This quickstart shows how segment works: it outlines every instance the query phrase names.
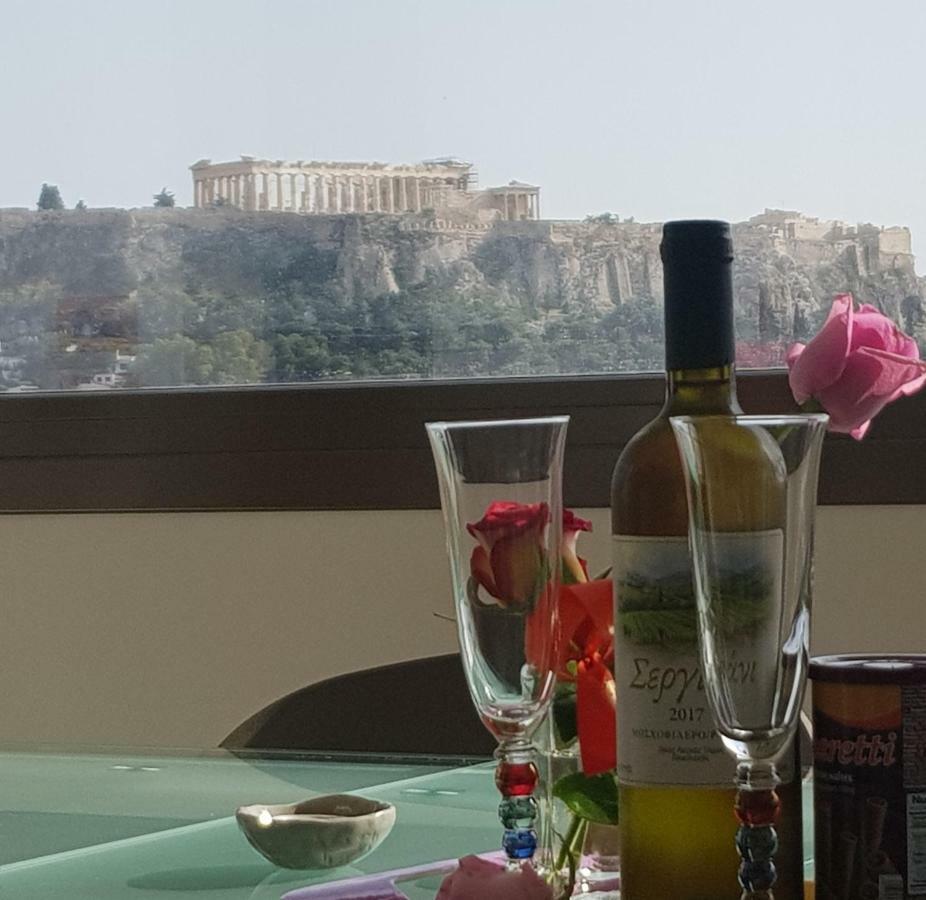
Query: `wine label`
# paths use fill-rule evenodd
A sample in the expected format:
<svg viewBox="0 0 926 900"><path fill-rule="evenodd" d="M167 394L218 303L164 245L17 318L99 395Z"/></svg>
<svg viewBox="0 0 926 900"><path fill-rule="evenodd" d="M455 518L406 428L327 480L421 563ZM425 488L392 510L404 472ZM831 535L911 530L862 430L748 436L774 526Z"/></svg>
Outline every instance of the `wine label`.
<svg viewBox="0 0 926 900"><path fill-rule="evenodd" d="M615 631L615 672L618 700L618 776L624 783L702 786L731 786L734 765L716 730L706 693L698 652L697 613L687 539L683 537L614 536ZM774 672L763 671L763 667L777 665L777 655L766 643L777 640L777 617L770 615L768 600L780 587L782 551L781 530L724 535L719 556L724 599L734 631L724 638L723 661L730 690L766 706L771 700L761 692L774 690ZM794 776L786 755L780 775L785 782Z"/></svg>

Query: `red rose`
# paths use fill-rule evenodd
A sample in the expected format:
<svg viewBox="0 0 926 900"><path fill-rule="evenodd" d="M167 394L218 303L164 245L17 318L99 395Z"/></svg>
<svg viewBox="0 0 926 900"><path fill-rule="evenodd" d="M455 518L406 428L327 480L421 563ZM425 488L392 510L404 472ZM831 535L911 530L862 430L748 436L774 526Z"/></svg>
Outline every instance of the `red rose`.
<svg viewBox="0 0 926 900"><path fill-rule="evenodd" d="M476 581L503 606L529 603L535 600L546 579L546 558L543 546L543 532L551 518L547 503L523 504L506 501L491 503L480 522L468 524L467 529L479 542L471 557L471 572Z"/></svg>

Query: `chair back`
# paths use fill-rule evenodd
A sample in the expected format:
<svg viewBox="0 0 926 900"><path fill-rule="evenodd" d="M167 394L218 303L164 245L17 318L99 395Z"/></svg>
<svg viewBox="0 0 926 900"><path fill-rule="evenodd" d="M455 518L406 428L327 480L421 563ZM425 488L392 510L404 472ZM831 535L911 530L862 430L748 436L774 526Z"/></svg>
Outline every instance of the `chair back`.
<svg viewBox="0 0 926 900"><path fill-rule="evenodd" d="M301 688L260 710L232 731L219 745L228 749L333 751L490 757L497 745L476 714L465 681L459 653L412 660L344 674Z"/></svg>

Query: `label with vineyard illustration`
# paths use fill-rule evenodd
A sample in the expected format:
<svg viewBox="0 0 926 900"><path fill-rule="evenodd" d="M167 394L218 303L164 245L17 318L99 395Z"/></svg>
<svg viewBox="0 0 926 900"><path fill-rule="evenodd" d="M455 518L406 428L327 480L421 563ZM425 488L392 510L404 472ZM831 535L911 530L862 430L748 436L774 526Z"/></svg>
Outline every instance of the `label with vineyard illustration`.
<svg viewBox="0 0 926 900"><path fill-rule="evenodd" d="M697 611L686 537L647 537L619 535L614 537L615 629L615 671L618 693L618 773L624 783L730 786L734 766L715 729L700 668L697 638ZM768 600L780 589L782 546L781 530L727 534L717 546L718 621L722 622L724 673L730 690L753 702L768 703L761 690L773 690L775 674L763 671L763 666L774 665L776 655L766 643L777 639L777 619ZM787 781L792 772L780 772Z"/></svg>

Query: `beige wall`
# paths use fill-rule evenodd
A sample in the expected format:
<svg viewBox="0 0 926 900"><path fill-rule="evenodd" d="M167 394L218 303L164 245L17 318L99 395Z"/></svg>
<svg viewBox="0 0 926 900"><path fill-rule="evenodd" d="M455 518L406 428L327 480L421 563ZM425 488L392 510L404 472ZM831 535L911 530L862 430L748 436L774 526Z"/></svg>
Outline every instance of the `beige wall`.
<svg viewBox="0 0 926 900"><path fill-rule="evenodd" d="M338 672L454 649L454 626L432 614L452 612L440 517L436 512L364 513L147 514L0 517L0 741L104 743L128 745L213 746L252 711L299 686ZM814 651L925 651L926 507L828 508L819 511ZM596 531L581 544L593 570L604 568L610 558L607 510L592 510Z"/></svg>

